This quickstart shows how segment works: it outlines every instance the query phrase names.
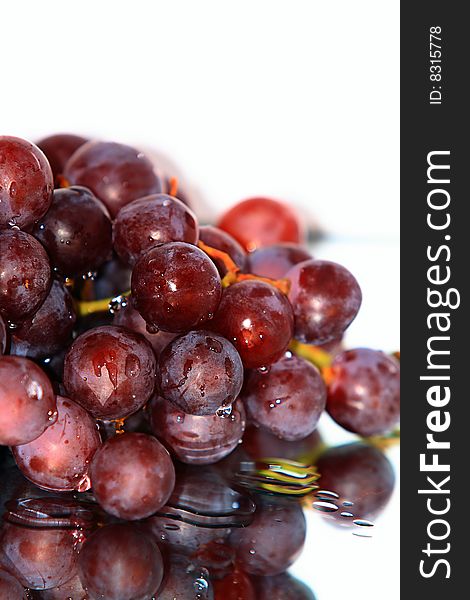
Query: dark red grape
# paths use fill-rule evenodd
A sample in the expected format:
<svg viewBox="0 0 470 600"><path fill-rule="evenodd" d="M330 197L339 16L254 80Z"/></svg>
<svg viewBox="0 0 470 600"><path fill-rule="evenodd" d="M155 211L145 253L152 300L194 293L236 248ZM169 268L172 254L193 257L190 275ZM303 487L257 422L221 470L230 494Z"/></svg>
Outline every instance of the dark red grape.
<svg viewBox="0 0 470 600"><path fill-rule="evenodd" d="M113 524L97 530L86 542L79 556L79 570L84 586L94 599L101 598L107 600L148 600L157 592L163 577L163 560L157 545L151 536L135 526L128 524Z"/></svg>
<svg viewBox="0 0 470 600"><path fill-rule="evenodd" d="M53 186L53 176L49 163L41 150L33 144L23 139L6 136L0 136L0 229L11 227L27 228L44 215L49 208Z"/></svg>
<svg viewBox="0 0 470 600"><path fill-rule="evenodd" d="M219 333L233 343L237 349L246 368L262 368L268 366L277 360L285 353L293 336L293 312L287 297L270 284L254 280L238 282L224 290L218 311L210 324L210 328Z"/></svg>
<svg viewBox="0 0 470 600"><path fill-rule="evenodd" d="M5 319L16 322L26 319L36 311L44 301L49 291L51 280L51 271L48 257L42 245L32 236L24 232L16 230L2 230L0 234L0 312Z"/></svg>
<svg viewBox="0 0 470 600"><path fill-rule="evenodd" d="M339 506L345 501L354 503L343 510L350 511L358 518L375 518L384 508L390 499L395 483L395 476L391 463L383 453L375 447L362 443L352 443L328 449L317 461L317 467L320 477L318 482L322 489L336 492L340 496L336 502ZM341 510L327 516L331 516L337 521L344 522L346 517L341 517Z"/></svg>
<svg viewBox="0 0 470 600"><path fill-rule="evenodd" d="M267 246L281 242L292 242L297 244L303 242L303 233L297 216L289 206L282 202L273 199L262 197L255 197L240 202L224 213L217 226L228 233L240 243L246 250L250 252L260 247Z"/></svg>
<svg viewBox="0 0 470 600"><path fill-rule="evenodd" d="M160 397L156 397L151 403L151 425L156 436L164 442L181 462L192 464L209 464L214 463L226 456L236 448L243 434L245 426L245 412L242 404L238 401L233 405L231 413L224 416L213 415L209 416L198 416L188 415L178 409L171 403Z"/></svg>
<svg viewBox="0 0 470 600"><path fill-rule="evenodd" d="M6 351L7 341L7 332L5 324L1 314L0 315L0 356Z"/></svg>
<svg viewBox="0 0 470 600"><path fill-rule="evenodd" d="M6 571L0 568L0 598L7 600L24 600L24 589L17 579L15 578Z"/></svg>
<svg viewBox="0 0 470 600"><path fill-rule="evenodd" d="M327 342L342 335L358 313L361 304L362 296L360 288L356 280L348 270L336 263L311 259L311 260L300 263L289 270L286 276L291 282L291 289L289 295L289 299L293 307L295 316L295 336L299 341L315 344L319 344Z"/></svg>
<svg viewBox="0 0 470 600"><path fill-rule="evenodd" d="M152 436L140 433L124 433L108 440L94 456L90 471L94 495L101 506L109 513L122 519L133 520L147 517L154 513L166 503L173 490L175 482L175 470L170 456L165 448Z"/></svg>
<svg viewBox="0 0 470 600"><path fill-rule="evenodd" d="M272 365L267 373L256 371L249 372L243 392L241 397L251 420L282 439L290 441L300 440L306 437L315 430L326 403L326 387L318 370L311 364L302 359L287 352L281 359Z"/></svg>
<svg viewBox="0 0 470 600"><path fill-rule="evenodd" d="M327 411L334 420L346 429L363 436L378 434L387 432L398 422L400 411L400 366L396 359L382 352L364 348L360 348L343 352L336 357L331 366L328 389Z"/></svg>
<svg viewBox="0 0 470 600"><path fill-rule="evenodd" d="M155 194L137 200L123 207L119 212L113 224L113 237L114 249L124 263L134 265L141 256L149 249L161 243L181 241L196 245L199 237L199 229L196 217L192 211L177 199L165 194Z"/></svg>
<svg viewBox="0 0 470 600"><path fill-rule="evenodd" d="M250 273L261 277L265 277L273 279L280 279L285 277L287 272L295 265L299 263L312 258L310 253L300 245L291 243L280 243L270 246L262 247L248 254L246 270Z"/></svg>
<svg viewBox="0 0 470 600"><path fill-rule="evenodd" d="M253 522L248 527L234 530L231 536L231 542L237 550L237 557L243 570L250 574L261 575L276 575L286 570L295 560L301 551L305 540L306 532L306 521L301 506L294 501L257 500L257 508Z"/></svg>
<svg viewBox="0 0 470 600"><path fill-rule="evenodd" d="M183 333L211 319L218 308L221 296L221 282L216 268L209 257L197 247L183 242L174 242L154 247L138 260L132 274L132 295L135 307L151 328L178 333Z"/></svg>
<svg viewBox="0 0 470 600"><path fill-rule="evenodd" d="M274 576L253 578L256 594L256 600L317 600L311 589L288 573L282 573Z"/></svg>
<svg viewBox="0 0 470 600"><path fill-rule="evenodd" d="M232 405L240 392L243 382L243 366L239 355L233 345L224 338L208 331L199 330L190 332L177 338L164 349L159 358L158 380L160 393L184 412L193 415L211 415Z"/></svg>
<svg viewBox="0 0 470 600"><path fill-rule="evenodd" d="M169 558L161 588L158 590L157 600L214 600L214 594L208 571L204 568L196 565L191 559L182 554L172 553Z"/></svg>
<svg viewBox="0 0 470 600"><path fill-rule="evenodd" d="M0 444L9 445L22 444L30 442L38 437L55 422L57 415L56 399L50 381L40 368L31 361L25 358L10 356L1 356L0 361Z"/></svg>
<svg viewBox="0 0 470 600"><path fill-rule="evenodd" d="M127 266L122 264L117 258L114 258L107 262L99 269L97 274L92 281L92 296L87 298L87 300L102 299L118 296L130 289L131 277L131 269Z"/></svg>
<svg viewBox="0 0 470 600"><path fill-rule="evenodd" d="M242 271L245 269L246 253L240 244L230 235L221 229L208 225L200 227L199 236L201 241L208 246L226 253L240 269ZM213 260L222 278L225 275L227 271L223 263L220 259L213 259Z"/></svg>
<svg viewBox="0 0 470 600"><path fill-rule="evenodd" d="M81 146L70 158L65 165L64 176L71 185L81 185L89 188L107 207L113 219L122 207L138 198L162 191L162 184L149 159L141 152L127 145L109 142L91 141Z"/></svg>
<svg viewBox="0 0 470 600"><path fill-rule="evenodd" d="M69 276L80 275L89 271L94 271L111 256L112 244L112 227L107 210L103 204L93 195L91 191L83 187L75 186L54 191L52 203L47 213L35 226L34 235L45 247L53 265L63 274Z"/></svg>
<svg viewBox="0 0 470 600"><path fill-rule="evenodd" d="M215 600L258 600L258 596L255 595L255 590L249 576L242 571L237 564L235 565L230 573L220 580L214 580L214 586Z"/></svg>
<svg viewBox="0 0 470 600"><path fill-rule="evenodd" d="M90 486L88 475L90 461L101 444L101 440L96 423L84 409L74 402L67 398L57 396L58 417L56 422L40 436L28 444L18 445L13 448L13 454L18 467L27 478L41 488L53 491L86 491Z"/></svg>
<svg viewBox="0 0 470 600"><path fill-rule="evenodd" d="M114 315L113 320L113 325L124 327L142 335L150 342L157 357L158 357L164 348L175 338L177 334L161 331L154 333L150 333L147 328L146 323L137 310L133 307L130 299L128 299L128 303L117 311Z"/></svg>
<svg viewBox="0 0 470 600"><path fill-rule="evenodd" d="M257 459L268 457L281 457L288 460L293 460L307 464L314 464L314 459L324 444L320 435L317 429L308 436L295 442L282 440L267 430L254 425L249 425L246 429L243 438L241 449L247 453L250 458Z"/></svg>
<svg viewBox="0 0 470 600"><path fill-rule="evenodd" d="M88 141L88 140L80 136L65 133L63 134L56 134L43 138L37 142L37 146L44 152L48 160L55 178L63 173L65 165L68 160L77 149Z"/></svg>
<svg viewBox="0 0 470 600"><path fill-rule="evenodd" d="M33 593L32 599L37 600L89 600L90 597L85 590L78 574L77 574L70 579L70 580L51 589Z"/></svg>
<svg viewBox="0 0 470 600"><path fill-rule="evenodd" d="M76 320L76 316L72 297L64 285L57 280L53 280L49 293L44 302L34 316L21 323L17 328L12 331L11 340L11 354L33 358L38 358L51 356L57 353L71 341L72 333Z"/></svg>
<svg viewBox="0 0 470 600"><path fill-rule="evenodd" d="M0 535L0 563L24 586L36 590L50 589L61 585L71 579L76 572L77 556L77 548L76 531L69 529L25 527L4 522Z"/></svg>
<svg viewBox="0 0 470 600"><path fill-rule="evenodd" d="M80 404L94 416L103 419L120 419L128 416L143 406L151 396L154 388L156 363L154 354L150 345L144 337L121 327L103 326L89 330L77 338L66 355L64 367L64 385L70 397Z"/></svg>

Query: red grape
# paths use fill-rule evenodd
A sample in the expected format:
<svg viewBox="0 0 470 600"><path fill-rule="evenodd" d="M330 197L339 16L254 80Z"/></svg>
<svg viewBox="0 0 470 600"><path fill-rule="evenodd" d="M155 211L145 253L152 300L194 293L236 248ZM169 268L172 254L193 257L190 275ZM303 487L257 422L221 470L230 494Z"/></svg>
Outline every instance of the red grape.
<svg viewBox="0 0 470 600"><path fill-rule="evenodd" d="M329 377L327 411L334 420L346 429L363 436L367 436L384 433L390 430L398 421L400 412L400 369L398 361L382 352L363 348L344 351L336 357L331 366L331 373Z"/></svg>
<svg viewBox="0 0 470 600"><path fill-rule="evenodd" d="M302 359L295 356L288 352L278 361L271 366L268 373L253 371L248 375L242 396L249 417L256 423L282 439L290 441L300 440L306 437L314 431L326 404L326 387L318 370L311 364Z"/></svg>
<svg viewBox="0 0 470 600"><path fill-rule="evenodd" d="M295 316L295 336L299 341L315 344L325 343L340 336L350 324L357 314L361 304L362 297L360 287L351 273L341 265L331 262L311 259L298 264L288 271L286 277L292 282L289 299L293 307Z"/></svg>
<svg viewBox="0 0 470 600"><path fill-rule="evenodd" d="M78 574L77 574L70 579L70 580L51 589L38 592L32 596L34 600L89 600L90 597L85 590Z"/></svg>
<svg viewBox="0 0 470 600"><path fill-rule="evenodd" d="M7 332L5 324L1 314L0 315L0 356L5 352L7 344Z"/></svg>
<svg viewBox="0 0 470 600"><path fill-rule="evenodd" d="M304 463L313 463L312 458L316 456L318 452L323 446L323 442L317 428L308 436L295 442L282 440L267 430L254 425L249 425L246 429L243 438L241 449L247 453L250 458L259 459L265 457L281 457L288 460L293 460Z"/></svg>
<svg viewBox="0 0 470 600"><path fill-rule="evenodd" d="M213 589L206 569L196 566L193 561L184 555L172 553L169 557L167 568L161 587L158 592L157 600L214 600Z"/></svg>
<svg viewBox="0 0 470 600"><path fill-rule="evenodd" d="M238 282L225 289L217 312L214 319L210 324L210 328L217 332L232 342L237 349L246 368L258 368L267 367L282 356L287 349L293 335L293 312L287 297L270 284L254 280Z"/></svg>
<svg viewBox="0 0 470 600"><path fill-rule="evenodd" d="M245 426L245 412L241 402L236 402L233 406L230 414L226 416L213 415L209 416L198 416L188 415L179 410L171 403L160 397L156 397L151 403L151 425L156 436L163 441L182 462L192 464L209 464L214 463L226 456L236 448L243 434Z"/></svg>
<svg viewBox="0 0 470 600"><path fill-rule="evenodd" d="M162 191L162 184L158 176L154 171L152 164L144 154L136 149L126 145L111 142L91 141L81 146L70 158L65 165L64 176L71 185L81 185L89 188L107 207L113 219L122 207L135 200L144 196Z"/></svg>
<svg viewBox="0 0 470 600"><path fill-rule="evenodd" d="M55 178L63 173L65 165L68 160L77 149L88 141L83 137L71 134L56 134L44 138L38 141L37 145L44 153L48 160Z"/></svg>
<svg viewBox="0 0 470 600"><path fill-rule="evenodd" d="M130 524L112 524L97 530L84 545L79 557L79 570L84 586L94 599L101 598L107 600L149 600L157 591L163 578L163 560L157 545L151 536L135 526Z"/></svg>
<svg viewBox="0 0 470 600"><path fill-rule="evenodd" d="M289 270L295 265L306 260L311 259L311 255L306 249L299 245L291 243L281 243L260 248L248 254L246 270L248 272L261 277L265 277L273 279L279 279L284 278Z"/></svg>
<svg viewBox="0 0 470 600"><path fill-rule="evenodd" d="M49 291L51 280L51 271L48 257L44 249L36 239L27 233L16 230L2 230L0 234L0 313L7 319L13 322L21 321L32 315L44 301Z"/></svg>
<svg viewBox="0 0 470 600"><path fill-rule="evenodd" d="M136 308L151 328L178 333L182 333L199 326L204 322L212 318L219 305L221 294L221 282L216 268L209 257L197 247L183 242L173 242L154 247L139 259L132 272L132 297Z"/></svg>
<svg viewBox="0 0 470 600"><path fill-rule="evenodd" d="M240 244L230 235L221 229L208 225L200 227L199 236L201 241L208 246L226 253L240 269L242 271L245 269L246 253ZM225 275L227 271L223 262L219 259L215 258L213 260L222 278Z"/></svg>
<svg viewBox="0 0 470 600"><path fill-rule="evenodd" d="M40 368L31 361L25 358L10 356L1 356L0 361L0 444L9 445L24 444L36 439L49 427L54 423L57 417L56 399L50 381Z"/></svg>
<svg viewBox="0 0 470 600"><path fill-rule="evenodd" d="M49 293L44 302L34 316L21 323L17 328L12 331L11 340L11 354L33 358L47 357L55 354L67 345L71 340L76 318L72 297L64 285L57 280L53 280Z"/></svg>
<svg viewBox="0 0 470 600"><path fill-rule="evenodd" d="M265 577L257 577L253 579L255 587L257 600L317 600L311 589L288 573L282 573L278 575Z"/></svg>
<svg viewBox="0 0 470 600"><path fill-rule="evenodd" d="M120 327L110 326L102 326L86 331L75 340L65 358L64 371L64 385L70 397L80 404L94 416L103 419L118 419L126 417L135 412L145 404L154 390L156 362L151 346L143 336Z"/></svg>
<svg viewBox="0 0 470 600"><path fill-rule="evenodd" d="M6 571L0 568L0 598L7 600L24 600L24 589L17 579L15 578Z"/></svg>
<svg viewBox="0 0 470 600"><path fill-rule="evenodd" d="M141 256L149 249L161 243L181 241L196 245L199 237L199 229L196 217L192 211L179 200L166 194L155 194L137 200L123 207L119 212L113 224L113 235L114 249L124 263L134 265Z"/></svg>
<svg viewBox="0 0 470 600"><path fill-rule="evenodd" d="M69 276L79 275L96 269L110 257L112 248L112 228L107 209L88 189L77 186L54 190L52 203L47 213L37 224L34 231L34 235L45 247L53 265L63 274Z"/></svg>
<svg viewBox="0 0 470 600"><path fill-rule="evenodd" d="M158 381L161 394L186 413L193 415L212 415L233 403L240 392L243 382L243 366L239 355L233 345L224 338L210 332L201 330L191 332L175 339L164 349L159 358Z"/></svg>
<svg viewBox="0 0 470 600"><path fill-rule="evenodd" d="M289 206L282 202L273 199L262 197L255 197L240 202L226 212L219 221L218 227L228 233L240 243L246 250L251 252L257 248L283 242L301 243L303 239L303 233L297 216Z"/></svg>
<svg viewBox="0 0 470 600"><path fill-rule="evenodd" d="M220 580L215 580L214 584L215 600L256 600L259 598L255 594L254 588L250 578L240 569L238 565L235 565L230 573Z"/></svg>
<svg viewBox="0 0 470 600"><path fill-rule="evenodd" d="M27 478L41 488L53 491L84 491L90 487L88 475L90 461L101 444L101 440L96 423L82 407L67 398L57 396L58 417L56 422L40 436L28 444L18 445L13 448L13 454L18 467Z"/></svg>
<svg viewBox="0 0 470 600"><path fill-rule="evenodd" d="M122 519L134 520L147 517L154 513L166 503L173 490L175 482L175 471L171 458L167 451L154 437L139 433L125 433L109 439L95 455L93 459L90 472L94 494L100 505L109 513Z"/></svg>
<svg viewBox="0 0 470 600"><path fill-rule="evenodd" d="M53 186L53 176L49 163L41 150L33 144L23 139L6 136L0 136L0 229L11 227L27 228L44 215L49 208Z"/></svg>

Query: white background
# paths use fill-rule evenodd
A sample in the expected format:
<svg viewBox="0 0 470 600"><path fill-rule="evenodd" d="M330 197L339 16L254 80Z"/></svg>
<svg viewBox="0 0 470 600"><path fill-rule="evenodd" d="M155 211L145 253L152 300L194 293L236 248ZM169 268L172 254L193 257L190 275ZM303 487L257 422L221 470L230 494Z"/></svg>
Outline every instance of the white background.
<svg viewBox="0 0 470 600"><path fill-rule="evenodd" d="M0 10L0 132L34 139L61 130L126 142L165 153L173 159L204 200L204 216L217 216L224 208L249 195L265 194L283 198L297 206L307 224L317 221L330 237L314 253L344 263L357 277L365 293L362 311L348 334L348 343L392 350L399 348L398 218L399 154L399 1L247 0L229 3L215 0L107 1L49 2L20 1L5 3ZM293 570L310 584L320 600L398 599L398 496L378 523L373 540L355 538L314 519L309 532L308 547ZM338 429L325 426L331 442L343 439ZM398 467L397 450L390 455Z"/></svg>

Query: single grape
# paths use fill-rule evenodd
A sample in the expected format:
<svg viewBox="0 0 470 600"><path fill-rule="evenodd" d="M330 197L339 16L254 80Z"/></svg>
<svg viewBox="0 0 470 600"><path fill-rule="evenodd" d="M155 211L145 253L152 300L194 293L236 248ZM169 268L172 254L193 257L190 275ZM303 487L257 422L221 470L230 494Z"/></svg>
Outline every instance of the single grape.
<svg viewBox="0 0 470 600"><path fill-rule="evenodd" d="M153 432L176 456L182 462L192 464L209 464L214 463L226 456L235 449L243 435L245 424L245 412L242 404L238 401L233 405L230 414L223 416L214 415L206 416L198 416L188 415L178 409L171 403L160 397L156 397L151 403L151 423Z"/></svg>
<svg viewBox="0 0 470 600"><path fill-rule="evenodd" d="M33 144L23 139L6 136L0 136L0 229L11 227L26 228L30 226L45 214L49 207L53 188L53 176L49 163L41 150Z"/></svg>
<svg viewBox="0 0 470 600"><path fill-rule="evenodd" d="M91 292L91 296L85 299L91 300L115 297L130 289L131 281L131 270L127 265L123 265L117 258L113 259L103 264L92 281Z"/></svg>
<svg viewBox="0 0 470 600"><path fill-rule="evenodd" d="M183 554L172 553L169 557L166 566L165 575L157 596L158 600L214 600L214 593L207 569L196 564L190 558Z"/></svg>
<svg viewBox="0 0 470 600"><path fill-rule="evenodd" d="M108 440L94 456L90 471L94 495L101 506L109 513L122 519L133 520L147 517L154 513L166 503L173 490L175 482L175 470L170 456L165 448L152 436L139 433L124 433Z"/></svg>
<svg viewBox="0 0 470 600"><path fill-rule="evenodd" d="M83 137L71 134L56 134L43 138L37 142L37 146L43 151L48 160L55 178L63 173L65 165L68 160L77 149L88 141Z"/></svg>
<svg viewBox="0 0 470 600"><path fill-rule="evenodd" d="M0 568L0 598L7 600L24 600L24 589L17 579L10 574L6 571Z"/></svg>
<svg viewBox="0 0 470 600"><path fill-rule="evenodd" d="M288 271L286 276L291 282L291 289L289 295L289 299L293 307L295 316L295 336L299 341L314 344L321 344L341 336L354 319L360 308L362 297L360 288L356 280L348 270L336 263L311 259L298 264Z"/></svg>
<svg viewBox="0 0 470 600"><path fill-rule="evenodd" d="M158 381L160 393L184 412L193 415L214 415L217 411L231 406L239 394L243 383L243 366L239 355L234 346L223 337L204 330L190 332L175 339L165 348L159 358Z"/></svg>
<svg viewBox="0 0 470 600"><path fill-rule="evenodd" d="M240 202L223 214L217 226L228 233L240 243L246 250L250 252L260 247L267 246L281 242L302 243L304 235L297 216L291 208L286 204L277 200L263 197L255 197Z"/></svg>
<svg viewBox="0 0 470 600"><path fill-rule="evenodd" d="M99 529L86 541L80 554L78 563L80 576L84 586L94 599L101 598L107 600L147 600L156 594L163 577L163 561L159 548L151 536L145 533L142 529L130 524L113 524Z"/></svg>
<svg viewBox="0 0 470 600"><path fill-rule="evenodd" d="M295 265L299 263L312 258L310 253L306 249L300 245L291 243L281 243L259 248L248 254L246 270L250 273L261 277L265 277L273 279L279 279L284 278L289 270Z"/></svg>
<svg viewBox="0 0 470 600"><path fill-rule="evenodd" d="M1 314L0 315L0 357L4 352L5 354L7 343L7 332L5 324Z"/></svg>
<svg viewBox="0 0 470 600"><path fill-rule="evenodd" d="M242 247L233 237L223 230L213 226L208 225L200 227L199 234L200 240L206 245L226 253L240 269L243 272L245 268L246 258L246 252ZM213 260L222 278L227 272L223 262L219 259L213 259Z"/></svg>
<svg viewBox="0 0 470 600"><path fill-rule="evenodd" d="M316 429L320 417L325 408L326 400L326 387L320 373L313 365L298 357L287 352L281 359L272 365L267 373L252 370L248 375L241 398L252 421L282 439L290 441L300 440L306 437Z"/></svg>
<svg viewBox="0 0 470 600"><path fill-rule="evenodd" d="M254 280L238 282L224 290L218 311L209 326L234 344L240 355L245 368L265 368L277 360L285 353L293 336L293 312L287 297L270 284Z"/></svg>
<svg viewBox="0 0 470 600"><path fill-rule="evenodd" d="M260 459L264 457L281 457L285 459L310 464L314 464L318 452L324 447L324 443L317 428L309 435L301 440L293 442L284 440L279 438L269 431L252 424L246 427L241 448L249 457L255 459Z"/></svg>
<svg viewBox="0 0 470 600"><path fill-rule="evenodd" d="M53 280L49 293L44 302L34 316L22 322L17 328L12 331L11 340L11 354L29 357L34 359L52 356L68 345L72 338L72 333L76 320L76 316L72 297L64 285L57 280Z"/></svg>
<svg viewBox="0 0 470 600"><path fill-rule="evenodd" d="M367 436L384 433L392 429L399 419L400 411L400 366L396 359L382 352L364 348L360 348L343 352L334 359L328 378L328 390L327 411L334 420L346 429L363 436Z"/></svg>
<svg viewBox="0 0 470 600"><path fill-rule="evenodd" d="M53 588L39 592L33 593L32 598L35 600L89 600L90 598L83 586L78 574L76 574L68 581Z"/></svg>
<svg viewBox="0 0 470 600"><path fill-rule="evenodd" d="M192 211L177 199L165 194L155 194L137 200L123 207L119 212L113 224L113 237L114 249L124 263L134 265L145 252L158 244L179 241L196 245L199 237L199 229L196 217Z"/></svg>
<svg viewBox="0 0 470 600"><path fill-rule="evenodd" d="M122 207L139 198L162 191L162 183L148 158L140 151L127 145L110 142L96 141L90 141L80 147L70 158L65 165L64 176L71 185L80 185L89 188L107 207L113 219Z"/></svg>
<svg viewBox="0 0 470 600"><path fill-rule="evenodd" d="M56 399L50 381L42 370L31 361L25 358L10 356L1 356L0 361L0 444L8 445L25 444L39 437L49 427L54 423L57 417Z"/></svg>
<svg viewBox="0 0 470 600"><path fill-rule="evenodd" d="M258 600L258 596L256 596L254 587L250 577L240 569L240 568L237 564L232 568L231 572L222 579L214 581L214 586L215 600Z"/></svg>
<svg viewBox="0 0 470 600"><path fill-rule="evenodd" d="M219 305L221 294L221 282L216 268L208 256L197 247L183 242L173 242L152 248L137 261L132 274L132 296L135 307L151 328L177 333L183 333L202 324L212 318Z"/></svg>
<svg viewBox="0 0 470 600"><path fill-rule="evenodd" d="M76 531L70 529L26 527L4 522L0 534L0 562L23 586L35 590L51 589L61 585L69 580L76 572L77 566L77 546Z"/></svg>
<svg viewBox="0 0 470 600"><path fill-rule="evenodd" d="M361 442L357 442L334 447L329 449L321 455L317 462L317 467L320 477L318 483L322 489L336 492L340 496L336 502L340 506L344 501L354 503L343 510L351 513L358 518L374 519L382 512L391 497L395 484L395 477L392 465L385 455L376 448ZM347 518L341 516L341 510L334 513L328 513L335 521L344 523Z"/></svg>
<svg viewBox="0 0 470 600"><path fill-rule="evenodd" d="M107 419L118 419L126 417L135 412L145 404L154 391L156 362L151 346L143 336L122 328L113 326L102 326L86 331L75 340L65 358L64 371L64 385L70 397L80 404L96 418Z"/></svg>
<svg viewBox="0 0 470 600"><path fill-rule="evenodd" d="M63 275L74 276L95 270L111 256L112 244L112 227L107 210L103 204L93 195L91 191L83 187L75 186L54 191L51 205L45 216L39 220L34 229L34 235L45 247L53 264Z"/></svg>
<svg viewBox="0 0 470 600"><path fill-rule="evenodd" d="M260 576L253 578L254 585L256 592L256 600L316 600L316 597L310 588L308 588L305 584L288 573L282 573L278 575L265 577Z"/></svg>
<svg viewBox="0 0 470 600"><path fill-rule="evenodd" d="M36 239L27 233L16 230L2 230L0 234L0 312L5 319L14 322L20 322L35 313L44 301L49 291L51 280L51 271L48 257L44 249Z"/></svg>
<svg viewBox="0 0 470 600"><path fill-rule="evenodd" d="M304 514L300 505L293 500L287 501L257 498L257 509L252 523L247 528L234 529L231 536L231 544L236 548L238 560L242 569L249 574L260 575L276 575L286 570L295 560L302 550L306 534L306 523Z"/></svg>
<svg viewBox="0 0 470 600"><path fill-rule="evenodd" d="M86 411L79 405L67 398L57 396L58 417L56 422L41 435L30 443L16 446L12 450L17 465L26 477L41 488L53 491L86 491L90 486L88 475L90 461L101 444L101 441L96 423Z"/></svg>
<svg viewBox="0 0 470 600"><path fill-rule="evenodd" d="M157 358L165 347L175 338L177 334L161 331L154 333L149 332L145 321L138 312L132 305L131 299L128 299L127 304L118 310L113 317L113 325L123 327L142 335L150 342Z"/></svg>

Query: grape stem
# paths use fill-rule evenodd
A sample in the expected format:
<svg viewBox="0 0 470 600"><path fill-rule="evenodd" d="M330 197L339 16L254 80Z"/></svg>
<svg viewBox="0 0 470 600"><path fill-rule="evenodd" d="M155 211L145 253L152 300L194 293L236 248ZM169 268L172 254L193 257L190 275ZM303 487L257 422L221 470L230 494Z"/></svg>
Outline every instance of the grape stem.
<svg viewBox="0 0 470 600"><path fill-rule="evenodd" d="M332 362L332 356L324 350L316 346L302 343L294 339L291 342L289 348L297 355L311 363L322 371L322 375L328 374L330 366Z"/></svg>
<svg viewBox="0 0 470 600"><path fill-rule="evenodd" d="M116 297L111 297L98 300L94 300L90 301L80 300L76 302L76 311L78 316L82 317L99 312L105 312L109 311L111 303ZM131 292L129 290L117 296L128 297Z"/></svg>

